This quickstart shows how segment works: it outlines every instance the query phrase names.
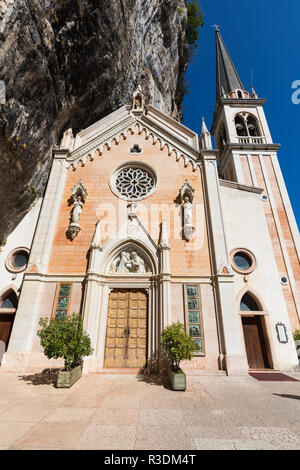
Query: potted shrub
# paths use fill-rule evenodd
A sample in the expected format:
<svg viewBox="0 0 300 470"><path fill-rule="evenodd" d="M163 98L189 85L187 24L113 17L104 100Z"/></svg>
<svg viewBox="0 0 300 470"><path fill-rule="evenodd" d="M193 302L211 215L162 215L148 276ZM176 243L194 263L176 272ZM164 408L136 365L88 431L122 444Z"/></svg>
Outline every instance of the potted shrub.
<svg viewBox="0 0 300 470"><path fill-rule="evenodd" d="M298 356L299 362L300 365L300 330L296 330L293 334L295 344Z"/></svg>
<svg viewBox="0 0 300 470"><path fill-rule="evenodd" d="M64 358L64 369L59 372L56 386L59 388L64 387L70 388L80 377L82 372L82 358L89 355L93 352L88 334L83 329L82 316L75 313L71 315L61 318L50 319L46 318L41 318L39 322L41 329L36 333L40 338L41 344L48 359L55 359Z"/></svg>
<svg viewBox="0 0 300 470"><path fill-rule="evenodd" d="M195 352L199 350L199 347L187 333L185 332L184 325L179 322L177 322L165 328L162 333L161 338L161 344L170 362L168 372L170 383L173 390L186 390L186 376L180 367L180 362L183 360L190 360Z"/></svg>

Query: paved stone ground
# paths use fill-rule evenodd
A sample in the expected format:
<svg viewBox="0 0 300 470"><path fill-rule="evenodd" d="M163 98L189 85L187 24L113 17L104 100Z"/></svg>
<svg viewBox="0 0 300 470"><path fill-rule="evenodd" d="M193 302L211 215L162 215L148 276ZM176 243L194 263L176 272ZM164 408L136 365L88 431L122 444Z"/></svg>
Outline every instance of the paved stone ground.
<svg viewBox="0 0 300 470"><path fill-rule="evenodd" d="M131 375L94 375L84 376L69 389L56 389L53 385L53 375L37 375L25 376L0 372L0 449L50 449L163 450L255 450L300 449L300 382L261 382L249 377L205 376L189 376L187 392L174 392L154 380L141 380ZM300 374L291 374L300 380Z"/></svg>

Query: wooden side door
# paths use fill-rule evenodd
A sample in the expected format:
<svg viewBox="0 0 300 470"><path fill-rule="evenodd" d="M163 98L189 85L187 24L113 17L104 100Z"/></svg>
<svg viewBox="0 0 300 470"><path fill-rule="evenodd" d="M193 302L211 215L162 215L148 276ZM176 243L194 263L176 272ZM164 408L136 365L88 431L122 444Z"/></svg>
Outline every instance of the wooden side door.
<svg viewBox="0 0 300 470"><path fill-rule="evenodd" d="M256 315L251 317L243 317L242 320L245 342L247 357L250 370L251 369L262 369L269 368L269 364L267 354L265 340L262 327L261 318L259 315Z"/></svg>
<svg viewBox="0 0 300 470"><path fill-rule="evenodd" d="M114 290L111 293L109 299L106 338L104 363L104 367L111 368L143 367L146 363L147 331L147 294L143 290L133 289L128 290L122 289Z"/></svg>
<svg viewBox="0 0 300 470"><path fill-rule="evenodd" d="M15 315L13 314L1 314L0 312L0 340L4 342L7 350L7 348L13 324Z"/></svg>

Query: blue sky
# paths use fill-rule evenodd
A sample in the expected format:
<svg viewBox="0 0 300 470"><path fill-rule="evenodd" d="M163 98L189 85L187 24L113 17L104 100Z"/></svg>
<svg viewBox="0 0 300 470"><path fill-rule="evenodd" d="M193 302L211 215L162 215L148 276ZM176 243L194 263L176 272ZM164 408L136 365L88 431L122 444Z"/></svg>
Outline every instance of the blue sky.
<svg viewBox="0 0 300 470"><path fill-rule="evenodd" d="M186 76L189 86L189 93L183 101L184 124L196 132L201 133L201 119L204 115L208 129L212 123L216 92L215 34L212 25L217 24L221 26L221 34L246 89L250 89L252 69L254 78L254 87L259 96L267 99L265 111L274 143L278 143L282 146L278 155L279 161L298 225L300 225L300 202L299 198L300 176L300 104L293 104L292 95L296 90L292 89L292 83L298 79L300 85L300 36L299 32L300 0L249 0L201 0L205 24L200 30L197 55L193 59L193 63L189 65ZM300 93L296 96L300 99Z"/></svg>

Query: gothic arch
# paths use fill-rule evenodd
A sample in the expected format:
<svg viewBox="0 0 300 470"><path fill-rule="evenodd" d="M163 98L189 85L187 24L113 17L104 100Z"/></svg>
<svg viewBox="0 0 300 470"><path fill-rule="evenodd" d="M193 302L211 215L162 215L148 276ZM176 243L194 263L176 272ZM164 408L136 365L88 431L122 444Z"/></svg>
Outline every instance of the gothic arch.
<svg viewBox="0 0 300 470"><path fill-rule="evenodd" d="M103 260L102 267L102 272L108 273L111 265L115 257L123 251L136 249L137 254L142 257L145 262L145 266L149 267L146 273L151 272L152 275L157 274L158 270L158 262L156 253L153 251L141 241L133 238L128 238L128 239L120 241L108 250L106 255Z"/></svg>
<svg viewBox="0 0 300 470"><path fill-rule="evenodd" d="M258 118L254 115L250 113L243 113L239 112L235 115L234 120L235 126L238 137L260 137L262 134Z"/></svg>
<svg viewBox="0 0 300 470"><path fill-rule="evenodd" d="M244 287L240 292L236 298L238 309L238 311L240 311L240 307L242 300L247 293L253 300L256 304L259 310L255 310L261 312L263 315L266 311L264 304L260 297L253 289L249 289L248 287Z"/></svg>
<svg viewBox="0 0 300 470"><path fill-rule="evenodd" d="M16 309L17 309L18 303L18 297L16 287L12 284L8 286L0 292L0 313L2 309L1 306L1 305L4 300L11 296L13 297L12 299L13 307L10 307Z"/></svg>

